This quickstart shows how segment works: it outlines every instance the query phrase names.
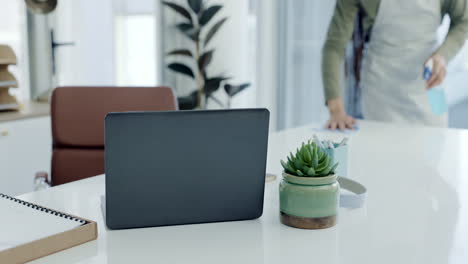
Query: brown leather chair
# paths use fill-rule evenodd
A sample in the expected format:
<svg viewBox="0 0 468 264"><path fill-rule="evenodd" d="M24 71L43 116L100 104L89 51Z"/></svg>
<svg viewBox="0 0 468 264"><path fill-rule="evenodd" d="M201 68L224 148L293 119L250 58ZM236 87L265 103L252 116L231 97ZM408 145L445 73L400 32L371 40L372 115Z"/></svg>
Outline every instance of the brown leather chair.
<svg viewBox="0 0 468 264"><path fill-rule="evenodd" d="M53 148L51 170L51 185L58 185L86 178L104 173L104 119L107 113L112 112L137 111L158 111L177 110L178 106L172 89L165 87L61 87L54 90L52 97L51 108L52 126Z"/></svg>

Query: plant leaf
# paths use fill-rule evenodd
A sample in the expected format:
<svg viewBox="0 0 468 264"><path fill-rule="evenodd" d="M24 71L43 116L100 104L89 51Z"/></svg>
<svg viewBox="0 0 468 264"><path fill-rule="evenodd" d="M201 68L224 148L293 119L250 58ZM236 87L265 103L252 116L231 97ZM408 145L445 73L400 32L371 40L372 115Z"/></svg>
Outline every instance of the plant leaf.
<svg viewBox="0 0 468 264"><path fill-rule="evenodd" d="M319 153L319 149L320 148L316 147L314 149L315 154L314 155L313 165L314 168L317 168L318 164L318 158L320 151Z"/></svg>
<svg viewBox="0 0 468 264"><path fill-rule="evenodd" d="M205 94L209 96L214 92L219 89L221 82L229 78L225 77L215 77L213 78L212 78L205 80L204 90Z"/></svg>
<svg viewBox="0 0 468 264"><path fill-rule="evenodd" d="M330 172L333 173L334 173L336 168L338 167L339 163L335 163L337 164L333 165L333 167L332 167Z"/></svg>
<svg viewBox="0 0 468 264"><path fill-rule="evenodd" d="M200 33L200 28L197 27L197 28L192 25L193 24L185 23L180 23L175 26L182 32L182 33L194 41L198 41Z"/></svg>
<svg viewBox="0 0 468 264"><path fill-rule="evenodd" d="M198 41L199 40L200 30L199 28L195 29L195 28L192 30L190 30L184 33L190 38L190 39L194 41Z"/></svg>
<svg viewBox="0 0 468 264"><path fill-rule="evenodd" d="M188 3L191 9L197 14L199 14L202 9L203 5L203 4L202 0L188 0Z"/></svg>
<svg viewBox="0 0 468 264"><path fill-rule="evenodd" d="M288 167L286 162L282 160L280 160L280 162L283 168L286 169L288 168L286 167Z"/></svg>
<svg viewBox="0 0 468 264"><path fill-rule="evenodd" d="M316 170L318 171L316 172L320 172L323 171L329 167L330 167L330 160L331 160L327 155L327 158L325 160L323 164L319 164L319 165Z"/></svg>
<svg viewBox="0 0 468 264"><path fill-rule="evenodd" d="M315 171L312 167L308 169L307 174L309 176L315 176Z"/></svg>
<svg viewBox="0 0 468 264"><path fill-rule="evenodd" d="M290 166L293 170L294 172L297 168L295 166L294 161L295 159L293 155L292 154L292 153L289 154L291 155L290 158L288 156L288 165L290 165Z"/></svg>
<svg viewBox="0 0 468 264"><path fill-rule="evenodd" d="M169 55L179 55L193 57L193 55L191 51L187 49L177 49L179 50L174 50L166 54Z"/></svg>
<svg viewBox="0 0 468 264"><path fill-rule="evenodd" d="M220 5L214 5L204 10L201 15L199 23L201 24L199 25L205 25L219 12L222 8L222 6Z"/></svg>
<svg viewBox="0 0 468 264"><path fill-rule="evenodd" d="M294 161L294 166L297 170L302 169L302 168L304 164L297 156L296 159Z"/></svg>
<svg viewBox="0 0 468 264"><path fill-rule="evenodd" d="M288 163L287 172L293 175L295 174L295 171Z"/></svg>
<svg viewBox="0 0 468 264"><path fill-rule="evenodd" d="M323 159L319 159L318 163L318 167L324 166L322 165L325 164L327 160L328 156L329 155L324 155L324 158Z"/></svg>
<svg viewBox="0 0 468 264"><path fill-rule="evenodd" d="M179 63L171 63L173 64L169 64L168 67L170 69L173 71L189 76L195 79L195 77L193 71L187 66L183 64Z"/></svg>
<svg viewBox="0 0 468 264"><path fill-rule="evenodd" d="M224 87L225 90L228 95L228 96L232 97L234 96L245 89L249 87L250 87L251 84L249 83L243 83L245 84L237 85L226 84Z"/></svg>
<svg viewBox="0 0 468 264"><path fill-rule="evenodd" d="M197 97L198 91L196 90L187 96L179 97L178 98L179 109L182 110L190 110L195 109L198 105L198 95Z"/></svg>
<svg viewBox="0 0 468 264"><path fill-rule="evenodd" d="M227 16L219 21L214 25L213 26L208 32L205 39L204 45L206 46L211 40L221 27L226 21L227 20Z"/></svg>
<svg viewBox="0 0 468 264"><path fill-rule="evenodd" d="M304 147L304 157L306 162L309 163L310 163L312 159L311 160L311 155L307 147Z"/></svg>
<svg viewBox="0 0 468 264"><path fill-rule="evenodd" d="M166 1L163 1L162 3L167 6L171 8L175 11L189 20L191 24L193 24L192 17L189 12L188 10L181 6L177 4Z"/></svg>
<svg viewBox="0 0 468 264"><path fill-rule="evenodd" d="M329 167L322 172L321 173L319 176L328 176L329 175L331 171L331 167Z"/></svg>
<svg viewBox="0 0 468 264"><path fill-rule="evenodd" d="M185 33L190 30L194 29L194 28L193 24L189 23L180 23L176 25L177 28L184 33Z"/></svg>
<svg viewBox="0 0 468 264"><path fill-rule="evenodd" d="M315 158L316 153L315 153L314 149L314 145L313 144L309 144L311 145L308 145L311 156L311 164L313 167L313 162Z"/></svg>
<svg viewBox="0 0 468 264"><path fill-rule="evenodd" d="M198 61L198 66L201 72L204 72L206 67L207 66L208 66L211 61L213 56L214 50L211 50L206 52L201 55Z"/></svg>
<svg viewBox="0 0 468 264"><path fill-rule="evenodd" d="M321 161L325 158L323 157L326 156L324 152L320 152L319 155L319 161Z"/></svg>

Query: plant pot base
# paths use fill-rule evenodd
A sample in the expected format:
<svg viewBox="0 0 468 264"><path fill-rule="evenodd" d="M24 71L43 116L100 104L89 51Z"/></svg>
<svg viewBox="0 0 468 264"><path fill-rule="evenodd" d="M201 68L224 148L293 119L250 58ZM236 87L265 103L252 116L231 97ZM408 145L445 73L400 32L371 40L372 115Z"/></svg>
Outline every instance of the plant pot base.
<svg viewBox="0 0 468 264"><path fill-rule="evenodd" d="M325 217L317 218L310 218L294 216L281 212L280 219L283 224L293 227L303 229L323 229L333 227L336 223L336 216Z"/></svg>

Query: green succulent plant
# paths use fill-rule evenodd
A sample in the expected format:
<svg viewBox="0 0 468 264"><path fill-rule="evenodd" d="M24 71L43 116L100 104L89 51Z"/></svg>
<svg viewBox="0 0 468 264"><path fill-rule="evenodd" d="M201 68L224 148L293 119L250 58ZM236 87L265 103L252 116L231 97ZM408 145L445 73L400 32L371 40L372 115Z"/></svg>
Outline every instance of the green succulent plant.
<svg viewBox="0 0 468 264"><path fill-rule="evenodd" d="M286 173L297 176L302 177L324 177L333 174L339 163L333 164L332 158L328 152L324 149L316 145L316 143L309 140L308 143L302 143L301 148L296 150L296 154L294 156L291 152L287 159L288 161L281 160L281 164L283 167Z"/></svg>

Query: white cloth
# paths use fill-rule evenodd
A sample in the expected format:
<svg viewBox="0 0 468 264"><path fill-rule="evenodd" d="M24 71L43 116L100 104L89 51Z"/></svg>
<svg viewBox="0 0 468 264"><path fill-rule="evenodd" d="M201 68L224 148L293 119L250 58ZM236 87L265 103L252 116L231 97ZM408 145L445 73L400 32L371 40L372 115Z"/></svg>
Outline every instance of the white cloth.
<svg viewBox="0 0 468 264"><path fill-rule="evenodd" d="M424 64L437 48L436 32L441 23L440 0L382 0L379 9L371 34L371 38L365 52L361 75L363 98L363 114L365 119L389 122L406 123L433 126L447 126L447 115L437 115L433 114L430 106L426 89L426 83L423 79L423 72Z"/></svg>

